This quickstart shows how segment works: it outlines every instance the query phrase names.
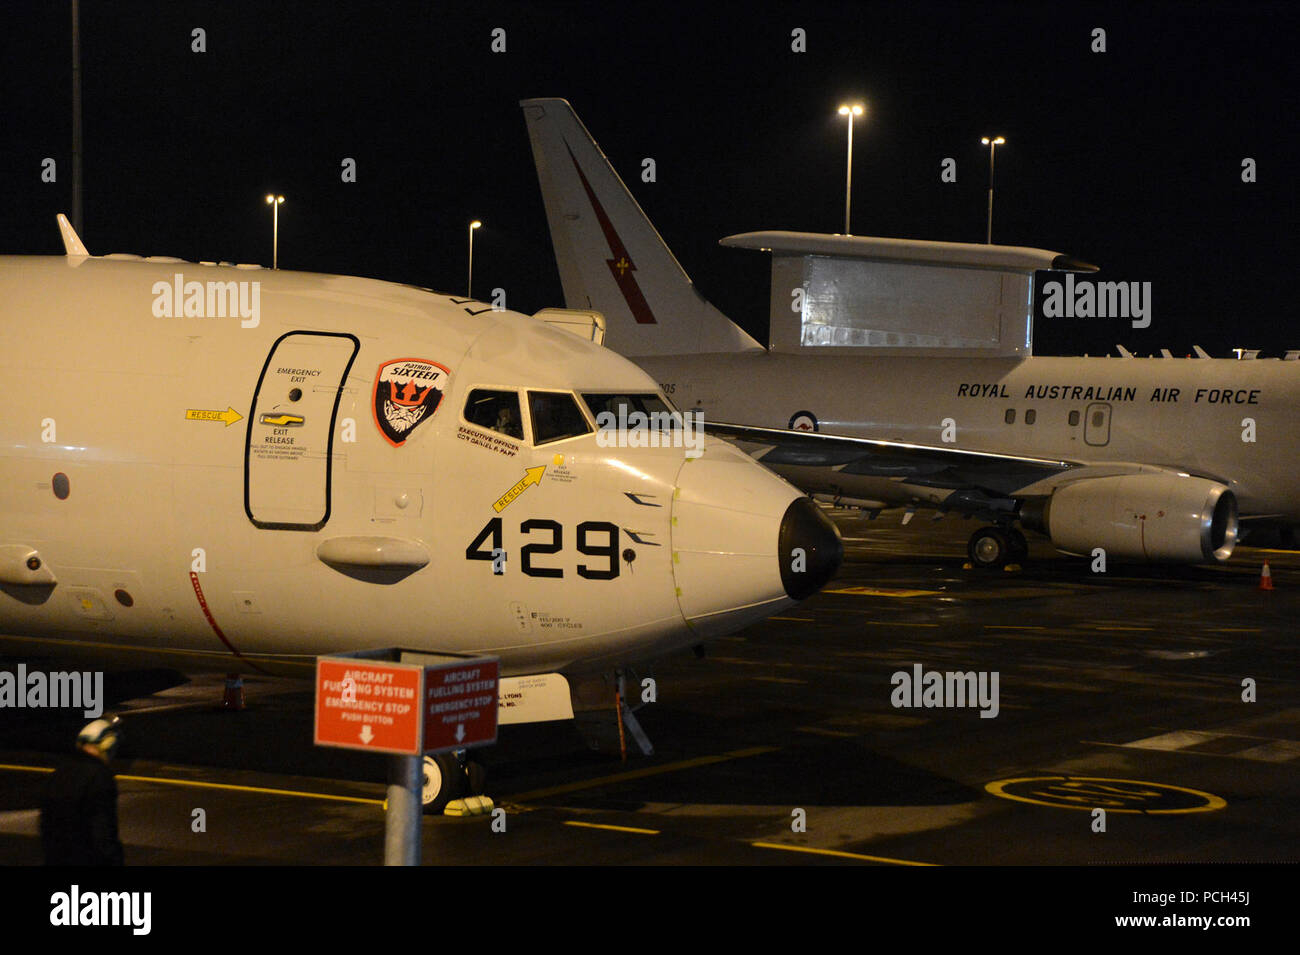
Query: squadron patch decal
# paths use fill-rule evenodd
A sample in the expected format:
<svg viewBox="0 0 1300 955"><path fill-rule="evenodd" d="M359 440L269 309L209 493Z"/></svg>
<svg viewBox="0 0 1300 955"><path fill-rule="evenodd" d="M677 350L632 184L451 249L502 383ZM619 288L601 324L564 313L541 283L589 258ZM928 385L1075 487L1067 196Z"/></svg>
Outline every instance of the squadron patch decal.
<svg viewBox="0 0 1300 955"><path fill-rule="evenodd" d="M401 447L419 425L433 416L441 402L450 372L445 366L425 359L405 358L386 362L379 367L372 394L372 406L376 424L384 438L394 447Z"/></svg>

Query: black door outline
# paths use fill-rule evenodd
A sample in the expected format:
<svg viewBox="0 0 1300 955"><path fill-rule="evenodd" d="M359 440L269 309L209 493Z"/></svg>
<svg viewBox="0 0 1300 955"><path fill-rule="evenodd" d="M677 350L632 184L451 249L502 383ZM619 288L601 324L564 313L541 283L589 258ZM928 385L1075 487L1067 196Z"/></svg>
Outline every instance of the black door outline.
<svg viewBox="0 0 1300 955"><path fill-rule="evenodd" d="M338 409L344 386L360 348L359 338L347 333L333 333L304 330L295 330L285 333L276 339L268 353L259 377L250 406L244 456L244 510L250 521L260 529L310 531L319 531L328 521L332 511L332 478L333 458L332 453ZM311 524L259 521L252 513L250 503L250 470L251 440L258 399L270 362L281 342L294 335L304 335L346 339L352 342L353 350L339 380L331 414L326 460L325 511L321 521Z"/></svg>
<svg viewBox="0 0 1300 955"><path fill-rule="evenodd" d="M1109 441L1111 428L1112 406L1108 403L1094 403L1088 405L1085 410L1084 427L1084 433L1085 443L1091 446L1098 447L1106 446ZM1095 441L1090 439L1090 434L1094 429L1092 422L1092 416L1095 410L1103 411L1105 417L1104 426L1105 430L1103 440Z"/></svg>

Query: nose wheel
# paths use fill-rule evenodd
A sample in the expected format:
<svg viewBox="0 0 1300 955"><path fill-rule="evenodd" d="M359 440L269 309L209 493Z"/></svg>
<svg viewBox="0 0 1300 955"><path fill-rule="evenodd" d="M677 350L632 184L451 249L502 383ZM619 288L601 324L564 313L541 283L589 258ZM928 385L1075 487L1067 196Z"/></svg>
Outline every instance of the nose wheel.
<svg viewBox="0 0 1300 955"><path fill-rule="evenodd" d="M451 800L462 798L467 794L468 780L465 771L453 753L444 753L431 756L425 756L423 762L423 777L422 796L423 812L431 814L440 814Z"/></svg>
<svg viewBox="0 0 1300 955"><path fill-rule="evenodd" d="M991 568L1002 567L1009 563L1017 563L1026 559L1028 554L1028 543L1022 532L1013 527L988 526L979 529L972 534L968 544L968 557L975 568Z"/></svg>
<svg viewBox="0 0 1300 955"><path fill-rule="evenodd" d="M486 783L486 770L482 764L472 759L461 760L455 752L423 757L422 809L427 814L441 814L450 801L474 795L483 795Z"/></svg>

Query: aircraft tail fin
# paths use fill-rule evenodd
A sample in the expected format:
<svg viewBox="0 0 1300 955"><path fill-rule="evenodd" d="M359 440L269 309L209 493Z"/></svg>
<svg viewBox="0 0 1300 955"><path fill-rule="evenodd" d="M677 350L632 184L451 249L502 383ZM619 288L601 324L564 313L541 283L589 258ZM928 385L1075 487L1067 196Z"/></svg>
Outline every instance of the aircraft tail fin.
<svg viewBox="0 0 1300 955"><path fill-rule="evenodd" d="M68 219L62 212L57 215L57 220L65 248L65 254L70 257L90 257L90 254Z"/></svg>
<svg viewBox="0 0 1300 955"><path fill-rule="evenodd" d="M625 355L636 356L759 350L763 347L703 298L567 101L556 98L522 100L567 308L600 310L607 320L606 344Z"/></svg>

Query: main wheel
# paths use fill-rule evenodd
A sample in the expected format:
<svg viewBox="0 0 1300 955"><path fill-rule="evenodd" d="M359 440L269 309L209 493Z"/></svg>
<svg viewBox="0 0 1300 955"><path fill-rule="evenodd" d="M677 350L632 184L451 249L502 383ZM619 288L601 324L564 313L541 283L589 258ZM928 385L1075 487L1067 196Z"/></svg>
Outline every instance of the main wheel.
<svg viewBox="0 0 1300 955"><path fill-rule="evenodd" d="M1007 563L1011 556L1012 550L1011 538L1004 529L994 526L982 527L973 533L968 544L968 553L971 563L977 568L989 568L1000 567Z"/></svg>
<svg viewBox="0 0 1300 955"><path fill-rule="evenodd" d="M453 754L445 753L434 756L425 756L423 762L422 808L425 813L436 814L443 812L448 802L466 796L469 786L466 773L459 761Z"/></svg>

